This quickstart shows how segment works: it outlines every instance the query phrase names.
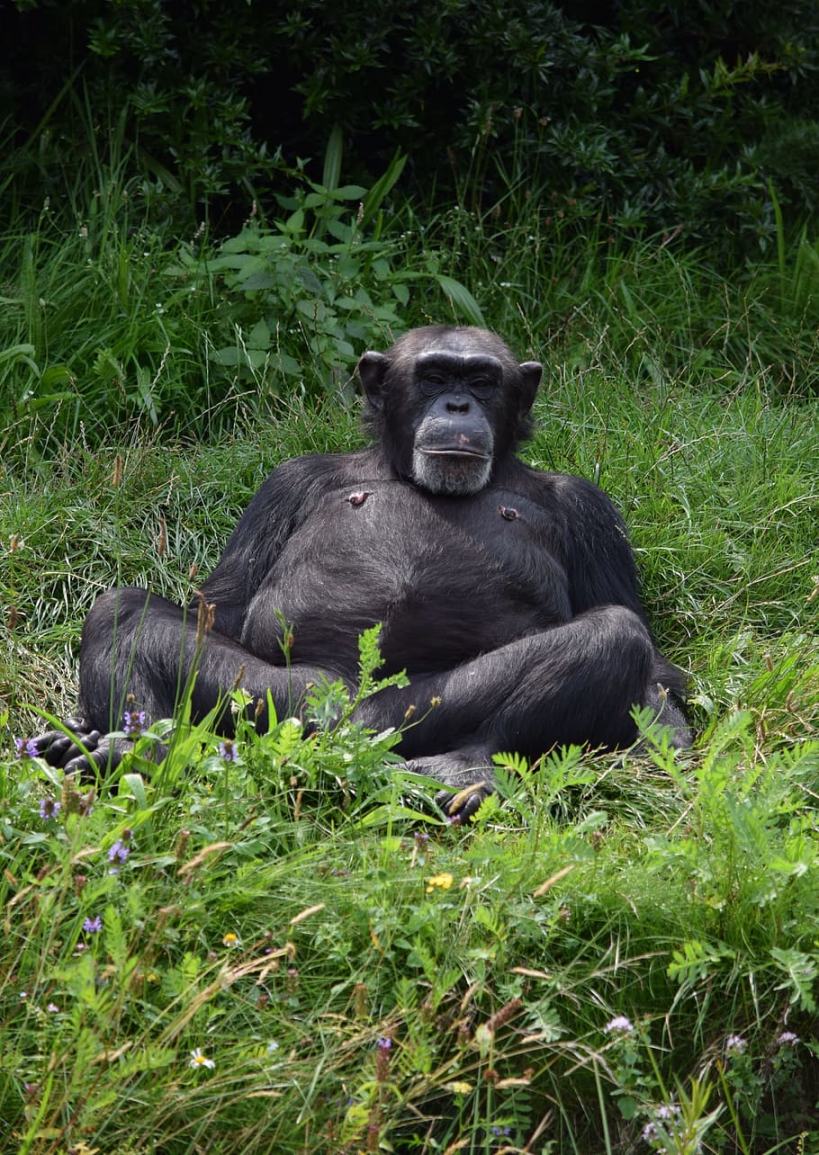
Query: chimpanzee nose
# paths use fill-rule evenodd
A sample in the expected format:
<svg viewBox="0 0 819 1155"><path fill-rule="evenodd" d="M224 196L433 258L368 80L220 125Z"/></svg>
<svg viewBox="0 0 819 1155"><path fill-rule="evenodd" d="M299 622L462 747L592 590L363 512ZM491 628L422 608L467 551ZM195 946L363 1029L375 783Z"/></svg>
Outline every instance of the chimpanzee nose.
<svg viewBox="0 0 819 1155"><path fill-rule="evenodd" d="M446 403L446 408L449 413L455 413L468 414L470 407L468 398L461 401L448 400Z"/></svg>

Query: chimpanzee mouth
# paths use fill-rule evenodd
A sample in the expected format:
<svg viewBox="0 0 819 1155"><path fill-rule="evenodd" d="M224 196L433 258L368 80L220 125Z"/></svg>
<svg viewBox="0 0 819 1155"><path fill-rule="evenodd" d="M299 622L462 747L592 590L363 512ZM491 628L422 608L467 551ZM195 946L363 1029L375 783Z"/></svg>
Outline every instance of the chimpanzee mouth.
<svg viewBox="0 0 819 1155"><path fill-rule="evenodd" d="M473 458L481 460L490 460L490 454L474 449L469 449L462 446L457 447L421 448L417 451L427 456L443 456L452 457Z"/></svg>

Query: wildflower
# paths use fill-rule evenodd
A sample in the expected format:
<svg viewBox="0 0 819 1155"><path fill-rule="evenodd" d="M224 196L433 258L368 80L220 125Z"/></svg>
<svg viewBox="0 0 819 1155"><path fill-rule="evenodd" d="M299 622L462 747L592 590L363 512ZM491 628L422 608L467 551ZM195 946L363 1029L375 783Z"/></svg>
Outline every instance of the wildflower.
<svg viewBox="0 0 819 1155"><path fill-rule="evenodd" d="M499 1127L501 1126L492 1126L491 1131L492 1135L498 1137L506 1137L510 1136L512 1132L512 1128L509 1126Z"/></svg>
<svg viewBox="0 0 819 1155"><path fill-rule="evenodd" d="M470 1094L473 1088L472 1084L464 1080L458 1080L445 1084L445 1088L454 1094Z"/></svg>
<svg viewBox="0 0 819 1155"><path fill-rule="evenodd" d="M681 1114L681 1110L679 1106L675 1104L663 1104L658 1107L655 1113L656 1117L664 1121L672 1121L678 1119Z"/></svg>
<svg viewBox="0 0 819 1155"><path fill-rule="evenodd" d="M123 717L123 728L126 734L133 736L139 736L145 728L147 716L144 710L137 711L125 710Z"/></svg>
<svg viewBox="0 0 819 1155"><path fill-rule="evenodd" d="M61 803L55 799L51 798L45 798L40 801L39 808L40 819L47 820L55 819L61 810Z"/></svg>
<svg viewBox="0 0 819 1155"><path fill-rule="evenodd" d="M53 1002L49 1002L46 1008L47 1012L54 1014L59 1012L60 1008L55 1004Z"/></svg>
<svg viewBox="0 0 819 1155"><path fill-rule="evenodd" d="M386 1036L382 1036L377 1039L376 1046L376 1069L375 1074L377 1083L381 1084L386 1082L389 1077L390 1067L391 1051L393 1044L392 1039Z"/></svg>
<svg viewBox="0 0 819 1155"><path fill-rule="evenodd" d="M227 932L223 937L222 941L224 946L230 948L237 948L240 944L239 936L233 932Z"/></svg>
<svg viewBox="0 0 819 1155"><path fill-rule="evenodd" d="M35 739L15 738L14 740L17 759L24 759L38 757L39 751Z"/></svg>
<svg viewBox="0 0 819 1155"><path fill-rule="evenodd" d="M19 995L20 1001L26 1001L28 998L28 992L24 990L20 991Z"/></svg>
<svg viewBox="0 0 819 1155"><path fill-rule="evenodd" d="M87 934L99 933L102 929L102 917L98 915L93 918L88 917L84 920L83 929Z"/></svg>
<svg viewBox="0 0 819 1155"><path fill-rule="evenodd" d="M227 739L220 743L218 749L220 757L227 762L235 763L238 758L238 751L234 741Z"/></svg>
<svg viewBox="0 0 819 1155"><path fill-rule="evenodd" d="M125 845L123 841L118 839L109 849L108 854L109 861L113 863L124 863L127 859L130 853L129 847Z"/></svg>
<svg viewBox="0 0 819 1155"><path fill-rule="evenodd" d="M800 1041L798 1035L791 1031L784 1031L777 1038L777 1043L780 1047L787 1046L795 1046Z"/></svg>
<svg viewBox="0 0 819 1155"><path fill-rule="evenodd" d="M452 887L454 879L452 874L448 872L444 872L439 874L432 876L427 880L426 889L426 893L431 893L437 888L444 890L448 890Z"/></svg>
<svg viewBox="0 0 819 1155"><path fill-rule="evenodd" d="M204 1067L211 1069L215 1069L215 1061L205 1056L200 1047L190 1052L191 1056L189 1066L193 1068L199 1068Z"/></svg>
<svg viewBox="0 0 819 1155"><path fill-rule="evenodd" d="M272 1040L267 1043L266 1050L268 1054L272 1054L279 1050L280 1045L276 1040Z"/></svg>
<svg viewBox="0 0 819 1155"><path fill-rule="evenodd" d="M732 1055L741 1055L747 1050L747 1042L741 1035L729 1035L725 1042L725 1049L727 1054Z"/></svg>
<svg viewBox="0 0 819 1155"><path fill-rule="evenodd" d="M626 1034L631 1033L634 1029L632 1022L624 1015L618 1015L611 1019L605 1026L604 1031L609 1034L615 1033Z"/></svg>
<svg viewBox="0 0 819 1155"><path fill-rule="evenodd" d="M642 1137L645 1142L650 1142L657 1138L659 1134L657 1126L655 1122L649 1122L644 1127L642 1131Z"/></svg>

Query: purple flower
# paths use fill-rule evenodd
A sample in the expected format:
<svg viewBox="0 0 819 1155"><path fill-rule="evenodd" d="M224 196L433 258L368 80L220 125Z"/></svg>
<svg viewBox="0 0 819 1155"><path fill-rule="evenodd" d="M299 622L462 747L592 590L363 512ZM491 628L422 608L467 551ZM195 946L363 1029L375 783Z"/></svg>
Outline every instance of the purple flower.
<svg viewBox="0 0 819 1155"><path fill-rule="evenodd" d="M656 1123L652 1122L648 1122L644 1127L642 1131L642 1137L645 1142L650 1142L658 1137L659 1132Z"/></svg>
<svg viewBox="0 0 819 1155"><path fill-rule="evenodd" d="M58 1013L60 1009L57 1005L52 1002L48 1002L46 1009L48 1013Z"/></svg>
<svg viewBox="0 0 819 1155"><path fill-rule="evenodd" d="M53 798L43 798L39 805L39 814L42 820L47 820L55 819L61 810L61 803Z"/></svg>
<svg viewBox="0 0 819 1155"><path fill-rule="evenodd" d="M780 1047L787 1046L795 1046L800 1040L798 1035L791 1031L783 1031L777 1039L777 1043Z"/></svg>
<svg viewBox="0 0 819 1155"><path fill-rule="evenodd" d="M83 929L86 933L90 934L99 933L102 929L102 916L98 915L93 918L88 917L84 920Z"/></svg>
<svg viewBox="0 0 819 1155"><path fill-rule="evenodd" d="M616 1033L628 1034L634 1030L632 1022L625 1015L619 1015L610 1020L605 1026L604 1031L609 1034Z"/></svg>
<svg viewBox="0 0 819 1155"><path fill-rule="evenodd" d="M14 740L17 758L22 759L37 757L40 754L35 739L15 738Z"/></svg>
<svg viewBox="0 0 819 1155"><path fill-rule="evenodd" d="M146 713L144 710L136 711L131 711L125 710L123 717L123 728L126 734L133 736L141 734L146 725Z"/></svg>
<svg viewBox="0 0 819 1155"><path fill-rule="evenodd" d="M124 863L127 859L130 853L130 849L125 845L123 841L118 839L109 849L108 854L108 860L111 862Z"/></svg>
<svg viewBox="0 0 819 1155"><path fill-rule="evenodd" d="M730 1055L741 1055L747 1050L747 1042L741 1035L729 1035L725 1042L725 1051Z"/></svg>
<svg viewBox="0 0 819 1155"><path fill-rule="evenodd" d="M680 1117L681 1113L680 1107L676 1104L660 1105L656 1111L656 1117L665 1121L674 1120Z"/></svg>
<svg viewBox="0 0 819 1155"><path fill-rule="evenodd" d="M387 1037L379 1037L376 1044L377 1049L383 1052L387 1052L391 1050L393 1044L391 1039Z"/></svg>
<svg viewBox="0 0 819 1155"><path fill-rule="evenodd" d="M221 758L228 762L236 762L238 758L238 751L234 741L227 739L219 745L218 751Z"/></svg>

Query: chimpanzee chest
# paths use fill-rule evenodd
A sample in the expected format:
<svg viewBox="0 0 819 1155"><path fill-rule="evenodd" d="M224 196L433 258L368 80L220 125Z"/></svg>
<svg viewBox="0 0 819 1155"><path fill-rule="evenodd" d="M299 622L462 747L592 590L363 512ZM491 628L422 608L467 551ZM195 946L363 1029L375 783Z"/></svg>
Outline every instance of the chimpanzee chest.
<svg viewBox="0 0 819 1155"><path fill-rule="evenodd" d="M554 531L545 512L520 495L493 488L471 497L434 497L399 482L376 481L326 495L302 527L292 535L249 608L242 642L258 655L280 663L284 619L292 636L290 660L353 673L356 667L360 632L382 622L381 646L385 673L404 668L413 673L446 669L528 634L571 618L565 573L548 545Z"/></svg>

